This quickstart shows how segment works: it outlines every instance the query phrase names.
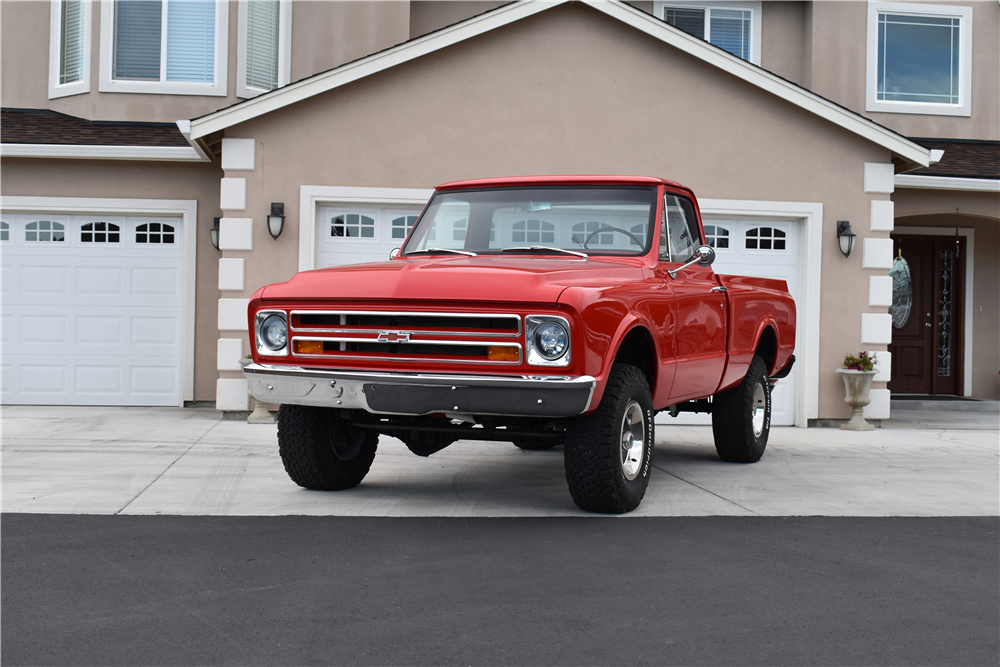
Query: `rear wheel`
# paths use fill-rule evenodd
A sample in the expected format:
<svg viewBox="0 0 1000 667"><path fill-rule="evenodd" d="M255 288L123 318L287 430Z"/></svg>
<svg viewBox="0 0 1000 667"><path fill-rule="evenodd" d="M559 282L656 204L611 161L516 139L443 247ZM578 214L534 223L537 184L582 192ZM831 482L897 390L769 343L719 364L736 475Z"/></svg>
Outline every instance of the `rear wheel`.
<svg viewBox="0 0 1000 667"><path fill-rule="evenodd" d="M619 514L631 511L640 504L648 484L654 435L653 414L649 387L643 373L634 366L622 364L613 366L600 406L593 414L574 419L569 425L565 446L565 469L570 492L577 506L587 511Z"/></svg>
<svg viewBox="0 0 1000 667"><path fill-rule="evenodd" d="M766 364L762 357L755 356L744 379L740 384L713 397L712 419L714 440L718 454L723 461L748 463L756 462L763 456L767 443L771 418L771 397Z"/></svg>
<svg viewBox="0 0 1000 667"><path fill-rule="evenodd" d="M359 484L369 471L377 449L378 433L359 429L340 418L336 410L324 408L293 405L281 405L278 417L278 439L280 455L287 473L294 482L303 487L316 490L341 490L351 488Z"/></svg>

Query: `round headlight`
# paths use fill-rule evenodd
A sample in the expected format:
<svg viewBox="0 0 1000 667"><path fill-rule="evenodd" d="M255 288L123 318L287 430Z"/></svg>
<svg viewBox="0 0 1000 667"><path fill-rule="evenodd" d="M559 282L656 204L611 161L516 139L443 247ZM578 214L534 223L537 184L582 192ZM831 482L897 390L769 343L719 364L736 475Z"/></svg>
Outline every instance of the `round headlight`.
<svg viewBox="0 0 1000 667"><path fill-rule="evenodd" d="M533 342L534 346L541 356L549 361L557 359L563 355L568 348L569 339L567 330L557 322L549 321L541 324L534 330Z"/></svg>
<svg viewBox="0 0 1000 667"><path fill-rule="evenodd" d="M264 321L261 326L261 339L264 345L271 350L278 351L284 348L287 343L287 326L285 320L281 317L277 315L270 315Z"/></svg>

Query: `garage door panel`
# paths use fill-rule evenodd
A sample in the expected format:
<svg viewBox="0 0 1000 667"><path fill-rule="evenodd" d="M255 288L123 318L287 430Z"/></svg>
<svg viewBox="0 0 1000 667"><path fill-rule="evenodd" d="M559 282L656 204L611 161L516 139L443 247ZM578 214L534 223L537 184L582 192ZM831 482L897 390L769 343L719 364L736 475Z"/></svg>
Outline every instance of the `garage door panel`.
<svg viewBox="0 0 1000 667"><path fill-rule="evenodd" d="M4 244L4 289L2 326L3 354L3 403L15 404L144 405L178 405L181 394L180 364L182 339L183 276L180 220L170 219L101 218L103 226L93 227L94 218L64 217L65 243L21 243L27 223L46 216L26 214L10 219L12 242ZM82 233L91 239L109 239L109 229L116 230L118 243L80 241ZM146 244L134 242L143 224ZM157 245L150 244L151 239L162 241Z"/></svg>

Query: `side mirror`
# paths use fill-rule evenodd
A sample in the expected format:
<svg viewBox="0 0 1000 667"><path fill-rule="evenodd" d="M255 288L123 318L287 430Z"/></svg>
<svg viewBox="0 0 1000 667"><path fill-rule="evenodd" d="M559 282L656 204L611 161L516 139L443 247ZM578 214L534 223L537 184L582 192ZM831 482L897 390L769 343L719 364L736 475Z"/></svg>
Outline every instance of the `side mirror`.
<svg viewBox="0 0 1000 667"><path fill-rule="evenodd" d="M398 256L400 252L400 248L398 247L393 249L392 249L389 254L389 261L393 260Z"/></svg>
<svg viewBox="0 0 1000 667"><path fill-rule="evenodd" d="M706 245L702 245L697 248L695 252L695 256L698 257L698 264L707 267L712 265L716 258L716 253L713 247Z"/></svg>
<svg viewBox="0 0 1000 667"><path fill-rule="evenodd" d="M676 269L667 271L672 279L676 279L677 274L686 268L696 263L702 266L708 267L714 263L716 256L714 248L706 245L702 245L695 250L693 258L686 263Z"/></svg>

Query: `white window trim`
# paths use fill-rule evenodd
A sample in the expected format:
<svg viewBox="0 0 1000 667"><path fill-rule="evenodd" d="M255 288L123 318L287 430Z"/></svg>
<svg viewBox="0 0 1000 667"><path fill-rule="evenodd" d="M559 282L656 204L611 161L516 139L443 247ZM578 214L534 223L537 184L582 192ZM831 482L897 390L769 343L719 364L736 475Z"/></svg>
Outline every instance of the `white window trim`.
<svg viewBox="0 0 1000 667"><path fill-rule="evenodd" d="M749 57L749 62L759 66L761 61L761 36L762 14L762 2L755 1L741 2L734 2L715 0L698 1L686 0L667 1L659 0L654 3L654 12L656 17L664 21L664 7L678 7L700 9L713 9L711 8L749 10L751 14L751 28ZM710 36L710 20L707 27Z"/></svg>
<svg viewBox="0 0 1000 667"><path fill-rule="evenodd" d="M91 0L85 0L83 4L83 68L81 81L63 84L59 84L62 40L62 23L61 0L50 0L50 34L49 91L48 98L53 99L90 92L90 86L92 23L92 4Z"/></svg>
<svg viewBox="0 0 1000 667"><path fill-rule="evenodd" d="M292 0L280 0L279 7L278 76L278 88L290 83ZM244 99L248 99L269 91L246 86L247 48L247 0L240 0L238 16L238 58L237 81L237 96Z"/></svg>
<svg viewBox="0 0 1000 667"><path fill-rule="evenodd" d="M973 311L974 263L975 251L974 228L958 228L958 235L966 239L966 249L964 301L963 305L964 315L963 327L964 331L963 342L963 382L962 395L966 397L972 397L973 353ZM897 224L892 233L903 235L918 235L955 237L956 232L955 227L926 227L901 225Z"/></svg>
<svg viewBox="0 0 1000 667"><path fill-rule="evenodd" d="M183 407L185 401L194 400L195 299L196 295L197 200L122 199L70 197L4 196L0 200L0 210L13 213L24 212L36 212L60 214L98 214L132 216L159 214L178 216L182 217L183 231L182 263L183 279L181 361L181 381L179 407Z"/></svg>
<svg viewBox="0 0 1000 667"><path fill-rule="evenodd" d="M875 112L957 116L971 116L972 55L972 33L973 7L890 2L873 0L868 3L866 59L866 111ZM888 13L961 19L960 40L959 104L952 104L884 101L877 100L878 73L878 17L880 13Z"/></svg>
<svg viewBox="0 0 1000 667"><path fill-rule="evenodd" d="M819 371L821 280L823 203L806 202L700 199L698 203L704 223L710 223L713 217L753 222L757 219L801 224L800 268L801 296L796 302L799 325L796 329L795 354L798 373L793 422L797 427L808 427L808 420L818 418L820 375Z"/></svg>
<svg viewBox="0 0 1000 667"><path fill-rule="evenodd" d="M206 84L123 80L118 82L112 78L114 43L114 13L115 3L111 0L101 1L101 22L99 92L218 96L226 96L228 92L227 84L228 66L228 35L229 23L228 0L216 0L216 38L215 61L215 84Z"/></svg>
<svg viewBox="0 0 1000 667"><path fill-rule="evenodd" d="M433 193L432 189L378 188L362 187L319 186L302 185L300 189L299 242L299 252L298 271L315 269L315 231L321 208L329 206L362 206L374 208L393 207L402 207L423 209Z"/></svg>

